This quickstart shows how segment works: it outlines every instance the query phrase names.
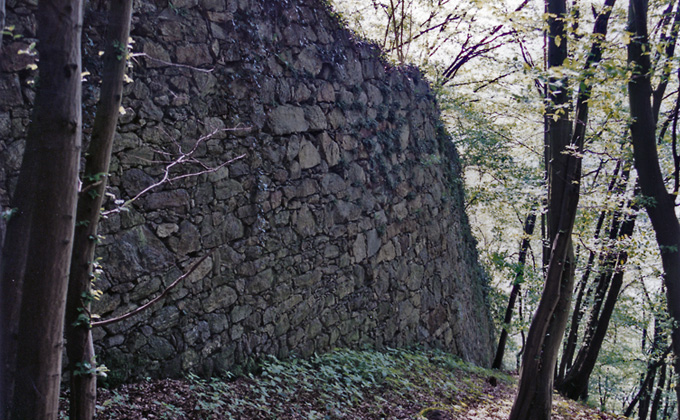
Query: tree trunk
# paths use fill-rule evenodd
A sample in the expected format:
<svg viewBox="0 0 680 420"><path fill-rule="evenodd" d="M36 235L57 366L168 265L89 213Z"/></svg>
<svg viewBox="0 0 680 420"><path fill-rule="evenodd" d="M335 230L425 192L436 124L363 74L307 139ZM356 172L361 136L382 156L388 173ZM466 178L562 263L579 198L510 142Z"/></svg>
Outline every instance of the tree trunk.
<svg viewBox="0 0 680 420"><path fill-rule="evenodd" d="M579 187L581 175L581 159L578 154L582 150L588 116L588 103L591 87L582 82L577 101L573 134L566 107L569 102L568 80L549 80L548 86L547 135L546 166L548 170L548 236L551 246L544 291L530 328L523 358L517 395L510 416L510 420L542 420L551 418L552 390L557 355L566 324L573 285L573 256L571 238L579 197ZM561 66L567 58L566 4L564 0L547 0L548 29L548 68ZM610 8L604 10L596 19L594 33L606 34ZM594 43L585 65L586 69L601 59L601 40ZM613 6L615 0L605 0L605 6Z"/></svg>
<svg viewBox="0 0 680 420"><path fill-rule="evenodd" d="M110 4L101 92L92 132L92 137L87 152L81 193L78 198L77 219L70 270L66 315L67 352L69 361L70 381L70 420L91 420L94 416L96 397L96 362L92 343L91 328L89 316L92 297L91 282L93 278L93 265L98 223L106 185L111 153L122 95L123 78L127 62L127 45L129 36L132 7L132 0L113 0Z"/></svg>
<svg viewBox="0 0 680 420"><path fill-rule="evenodd" d="M545 160L548 177L548 214L547 221L548 239L550 244L548 264L544 289L530 327L523 355L518 390L510 415L510 420L520 420L529 419L536 420L549 419L551 412L554 368L552 346L546 346L546 338L563 294L564 276L568 266L567 261L568 251L571 247L571 234L578 198L578 184L571 181L578 181L580 163L573 155L562 153L570 143L572 137L570 123L565 106L569 101L568 89L557 89L556 86L568 86L566 79L549 81L547 94L549 102L549 106L546 112L546 143ZM548 68L557 67L562 65L567 56L566 20L567 16L566 4L564 0L547 0L548 26Z"/></svg>
<svg viewBox="0 0 680 420"><path fill-rule="evenodd" d="M530 238L534 231L536 219L536 215L533 211L526 217L524 228L524 235L520 247L520 251L513 285L506 310L502 329L496 354L492 366L493 369L501 369L504 355L505 347L508 335L509 326L512 320L513 313L516 300L519 293L524 276L524 269L526 258L530 243Z"/></svg>
<svg viewBox="0 0 680 420"><path fill-rule="evenodd" d="M650 420L657 420L661 405L664 389L666 385L667 370L667 366L665 362L661 366L661 371L660 373L656 391L652 402L650 414Z"/></svg>
<svg viewBox="0 0 680 420"><path fill-rule="evenodd" d="M649 397L653 388L657 370L660 366L665 364L665 360L671 349L669 346L662 350L666 344L667 337L663 334L657 318L655 318L654 338L646 370L644 376L641 378L639 390L629 404L624 413L624 417L630 417L639 402L640 406L639 413L646 415L649 404Z"/></svg>
<svg viewBox="0 0 680 420"><path fill-rule="evenodd" d="M589 297L592 290L589 286L588 283L595 259L596 253L593 249L589 254L585 271L581 279L579 288L573 310L572 316L568 337L565 343L557 377L558 382L562 382L566 373L573 364L574 355L578 341L578 332L580 327L580 323L585 312L584 303L584 293L587 288L586 300ZM616 186L619 180L619 172L621 168L621 161L619 160L615 168L614 173L608 187L608 193L612 192ZM595 240L599 239L601 230L608 212L604 209L600 214L595 228L594 237Z"/></svg>
<svg viewBox="0 0 680 420"><path fill-rule="evenodd" d="M634 70L628 87L629 91L630 113L632 118L631 129L634 152L634 159L640 182L642 195L646 198L645 207L653 226L661 254L667 297L668 311L674 323L672 334L673 349L676 356L675 373L679 373L678 359L680 355L680 294L680 227L675 211L674 197L667 192L660 168L655 135L656 121L650 100L652 93L650 74L651 65L649 54L649 44L647 26L647 0L631 0L629 7L629 30L633 35L628 47L628 60ZM676 386L676 396L680 397L680 386Z"/></svg>
<svg viewBox="0 0 680 420"><path fill-rule="evenodd" d="M581 399L586 400L590 375L594 367L607 331L623 283L624 269L629 254L623 250L616 253L610 252L603 258L604 264L599 282L604 285L604 289L608 288L606 299L600 296L602 308L600 311L600 302L595 302L597 306L593 311L586 335L573 366L566 374L563 380L558 381L556 388L561 393L568 398L576 400ZM636 213L626 218L619 226L617 220L624 217L622 210L617 212L613 218L611 235L616 239L632 236L634 229ZM632 204L633 209L637 210L636 206Z"/></svg>
<svg viewBox="0 0 680 420"><path fill-rule="evenodd" d="M5 27L6 7L6 0L0 0L0 64L2 63L3 57L2 41L4 28Z"/></svg>
<svg viewBox="0 0 680 420"><path fill-rule="evenodd" d="M38 27L39 81L32 121L27 134L26 149L12 205L15 212L8 222L1 263L3 318L3 345L3 362L8 366L16 366L16 371L7 371L3 383L3 394L10 397L9 419L57 419L61 369L65 299L72 246L81 138L81 49L82 1L46 0L39 2L36 14Z"/></svg>

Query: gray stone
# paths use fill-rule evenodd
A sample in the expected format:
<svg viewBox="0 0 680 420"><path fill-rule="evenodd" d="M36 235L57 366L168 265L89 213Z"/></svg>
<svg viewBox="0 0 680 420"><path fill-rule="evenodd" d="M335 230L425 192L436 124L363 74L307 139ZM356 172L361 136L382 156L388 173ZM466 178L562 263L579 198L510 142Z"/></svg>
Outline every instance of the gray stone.
<svg viewBox="0 0 680 420"><path fill-rule="evenodd" d="M246 291L248 294L255 295L271 289L273 285L274 281L274 273L272 269L268 269L259 273L246 281Z"/></svg>
<svg viewBox="0 0 680 420"><path fill-rule="evenodd" d="M316 233L317 229L316 222L314 217L308 205L304 204L295 214L293 218L294 228L297 233L303 236L310 236Z"/></svg>
<svg viewBox="0 0 680 420"><path fill-rule="evenodd" d="M305 118L309 125L309 131L319 131L327 129L327 122L326 117L320 107L316 105L304 107Z"/></svg>
<svg viewBox="0 0 680 420"><path fill-rule="evenodd" d="M179 231L179 227L177 224L173 223L163 223L156 227L156 235L160 238L166 238L170 236L170 235Z"/></svg>
<svg viewBox="0 0 680 420"><path fill-rule="evenodd" d="M304 139L301 143L299 154L298 156L301 169L309 169L315 167L321 163L321 157L317 148L310 142Z"/></svg>
<svg viewBox="0 0 680 420"><path fill-rule="evenodd" d="M13 74L12 76L6 77L0 77L0 106L4 107L8 107L20 105L23 101L21 93L21 86L19 80L18 74Z"/></svg>
<svg viewBox="0 0 680 420"><path fill-rule="evenodd" d="M126 171L125 172L122 177L122 185L129 197L133 197L143 190L151 185L155 182L153 178L147 174L142 170L137 168L133 168Z"/></svg>
<svg viewBox="0 0 680 420"><path fill-rule="evenodd" d="M248 317L252 312L252 308L249 306L234 306L234 307L231 312L231 321L232 323L236 323L241 321Z"/></svg>
<svg viewBox="0 0 680 420"><path fill-rule="evenodd" d="M346 189L346 185L342 177L335 173L328 173L323 176L321 183L322 191L325 194L336 194Z"/></svg>
<svg viewBox="0 0 680 420"><path fill-rule="evenodd" d="M146 66L150 68L154 68L167 66L171 61L169 54L161 45L147 40L144 44L142 48L143 52L149 56L146 59Z"/></svg>
<svg viewBox="0 0 680 420"><path fill-rule="evenodd" d="M151 193L148 195L143 197L139 200L143 208L148 211L152 210L172 208L188 208L190 200L189 193L185 190L172 190L170 191L164 191L155 193Z"/></svg>
<svg viewBox="0 0 680 420"><path fill-rule="evenodd" d="M330 167L334 166L338 164L340 160L340 150L338 144L330 138L330 137L325 131L317 137L321 145L326 161Z"/></svg>
<svg viewBox="0 0 680 420"><path fill-rule="evenodd" d="M313 286L320 282L322 277L322 273L319 269L314 271L305 273L301 275L294 279L294 284L296 288L303 289Z"/></svg>
<svg viewBox="0 0 680 420"><path fill-rule="evenodd" d="M306 132L309 128L309 124L305 118L305 113L303 108L287 105L283 105L271 110L268 116L268 124L272 134L278 135L282 135L302 132Z"/></svg>
<svg viewBox="0 0 680 420"><path fill-rule="evenodd" d="M114 242L109 248L109 257L106 263L107 270L116 271L118 279L123 280L132 280L137 278L146 273L152 273L156 274L169 267L173 260L173 256L156 236L145 226L139 226L122 233L114 236Z"/></svg>
<svg viewBox="0 0 680 420"><path fill-rule="evenodd" d="M230 179L224 179L215 183L215 198L222 200L225 200L235 196L243 192L243 187L238 181Z"/></svg>
<svg viewBox="0 0 680 420"><path fill-rule="evenodd" d="M322 67L322 63L314 47L309 47L302 50L300 54L297 56L297 60L295 64L296 69L306 72L313 76L317 76L321 71Z"/></svg>
<svg viewBox="0 0 680 420"><path fill-rule="evenodd" d="M389 261L393 260L396 256L396 250L393 243L390 241L380 248L377 259L378 262Z"/></svg>
<svg viewBox="0 0 680 420"><path fill-rule="evenodd" d="M155 312L151 320L151 325L157 332L166 330L174 326L178 323L180 317L180 313L176 306L166 306Z"/></svg>
<svg viewBox="0 0 680 420"><path fill-rule="evenodd" d="M202 305L202 309L207 313L211 313L219 308L221 309L226 308L233 304L237 299L237 292L232 288L225 285L210 290L208 297L203 300Z"/></svg>
<svg viewBox="0 0 680 420"><path fill-rule="evenodd" d="M377 253L381 246L381 240L376 229L373 229L367 232L367 257L371 257Z"/></svg>
<svg viewBox="0 0 680 420"><path fill-rule="evenodd" d="M181 256L191 253L199 251L201 247L200 238L200 234L198 228L186 220L180 224L177 237L172 237L168 242L171 249L177 254Z"/></svg>
<svg viewBox="0 0 680 420"><path fill-rule="evenodd" d="M148 338L149 351L148 352L149 356L154 360L164 360L166 359L175 353L175 349L170 343L169 341L161 337L156 336L152 336Z"/></svg>
<svg viewBox="0 0 680 420"><path fill-rule="evenodd" d="M353 244L352 249L353 254L355 263L358 263L362 261L367 257L366 240L364 234L358 234Z"/></svg>
<svg viewBox="0 0 680 420"><path fill-rule="evenodd" d="M216 334L220 333L225 330L229 322L225 314L215 313L210 313L212 314L207 314L205 318L209 326L212 333Z"/></svg>
<svg viewBox="0 0 680 420"><path fill-rule="evenodd" d="M130 299L133 301L139 301L143 299L151 299L153 294L159 290L161 285L161 281L159 277L154 277L154 278L140 282L130 293Z"/></svg>
<svg viewBox="0 0 680 420"><path fill-rule="evenodd" d="M203 67L212 64L213 60L207 45L203 44L192 44L179 46L176 48L177 62L194 67Z"/></svg>

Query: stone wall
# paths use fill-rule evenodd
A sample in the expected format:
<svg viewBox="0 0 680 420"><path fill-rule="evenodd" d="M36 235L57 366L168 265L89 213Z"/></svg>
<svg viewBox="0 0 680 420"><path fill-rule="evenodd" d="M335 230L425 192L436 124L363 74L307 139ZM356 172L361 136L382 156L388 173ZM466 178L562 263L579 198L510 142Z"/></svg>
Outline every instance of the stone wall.
<svg viewBox="0 0 680 420"><path fill-rule="evenodd" d="M104 293L95 310L105 319L136 308L161 292L202 255L210 255L199 268L153 308L129 320L93 330L99 356L117 376L176 375L181 372L218 373L259 354L306 355L339 346L435 346L455 352L464 359L488 366L492 355L492 331L484 294L486 285L463 208L463 193L456 152L442 125L433 93L417 70L389 66L375 46L354 38L322 3L314 0L158 0L137 2L133 25L134 53L133 62L111 168L111 197L125 200L162 178L167 161L194 148L193 162L174 166L169 176L198 172L243 156L217 170L164 184L139 198L126 211L111 214L100 228L104 237L98 250L103 272L97 285ZM28 84L35 74L25 68L26 54L6 64L0 83L0 136L3 140L1 187L4 207L18 170L32 94ZM86 70L92 73L85 86L86 134L97 93L98 56L104 17L91 9L86 18ZM26 37L5 43L6 54L26 46L34 36L29 3L8 0L9 23ZM106 209L116 207L112 198Z"/></svg>

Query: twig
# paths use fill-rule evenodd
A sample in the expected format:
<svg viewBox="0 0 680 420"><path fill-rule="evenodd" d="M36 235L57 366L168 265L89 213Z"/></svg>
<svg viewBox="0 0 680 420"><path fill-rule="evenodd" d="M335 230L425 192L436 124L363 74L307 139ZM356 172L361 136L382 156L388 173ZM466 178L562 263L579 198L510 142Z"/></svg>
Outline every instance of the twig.
<svg viewBox="0 0 680 420"><path fill-rule="evenodd" d="M214 71L214 67L210 69L204 69L187 65L169 62L153 57L147 54L148 53L136 53L130 54L130 58L144 57L152 61L158 62L164 64L168 66L172 66L176 67L185 68L197 71L206 73L210 73Z"/></svg>
<svg viewBox="0 0 680 420"><path fill-rule="evenodd" d="M211 138L219 132L237 130L235 129L218 129L198 139L190 151L185 153L179 147L180 156L166 166L164 172L163 177L158 181L148 186L138 193L132 198L126 201L121 205L113 209L102 212L102 216L107 216L111 214L120 212L129 205L151 190L166 183L171 183L182 179L215 172L225 166L237 160L244 158L247 155L243 154L214 167L209 167L192 157L201 142ZM183 163L191 163L198 164L204 168L203 170L182 175L171 177L170 172L173 167Z"/></svg>
<svg viewBox="0 0 680 420"><path fill-rule="evenodd" d="M195 262L187 272L179 277L172 283L159 295L150 301L134 310L117 317L99 321L91 322L91 327L98 327L107 325L121 321L133 316L145 310L157 302L165 296L177 285L184 279L193 273L200 265L204 261L214 252L210 252Z"/></svg>

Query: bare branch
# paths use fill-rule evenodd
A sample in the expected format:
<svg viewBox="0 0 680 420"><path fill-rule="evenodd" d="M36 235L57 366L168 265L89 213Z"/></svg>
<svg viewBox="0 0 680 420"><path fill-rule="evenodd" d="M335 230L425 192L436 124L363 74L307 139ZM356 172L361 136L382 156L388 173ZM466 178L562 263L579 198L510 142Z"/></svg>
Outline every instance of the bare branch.
<svg viewBox="0 0 680 420"><path fill-rule="evenodd" d="M202 257L196 262L191 267L187 272L179 277L172 283L159 295L145 304L127 313L117 317L105 320L91 322L91 327L99 327L122 321L139 313L147 309L151 306L159 301L164 297L183 280L192 274L213 252L210 252Z"/></svg>
<svg viewBox="0 0 680 420"><path fill-rule="evenodd" d="M158 181L148 186L139 192L132 198L127 200L116 208L102 212L102 216L106 216L123 211L125 208L145 194L154 189L162 185L183 179L202 175L215 172L224 167L246 156L245 153L234 158L224 162L215 167L209 167L204 164L193 157L200 143L211 138L220 132L231 131L235 129L218 129L198 139L190 151L186 152L182 152L181 148L178 144L180 155L175 159L166 165L162 178ZM171 176L170 173L173 167L187 163L193 163L203 167L203 170L181 175Z"/></svg>
<svg viewBox="0 0 680 420"><path fill-rule="evenodd" d="M156 58L151 56L146 53L141 52L139 53L134 53L130 54L130 58L143 57L155 62L157 62L169 66L182 68L186 68L192 70L206 73L210 73L214 71L215 67L208 69L204 69L192 66L181 64L169 62Z"/></svg>

